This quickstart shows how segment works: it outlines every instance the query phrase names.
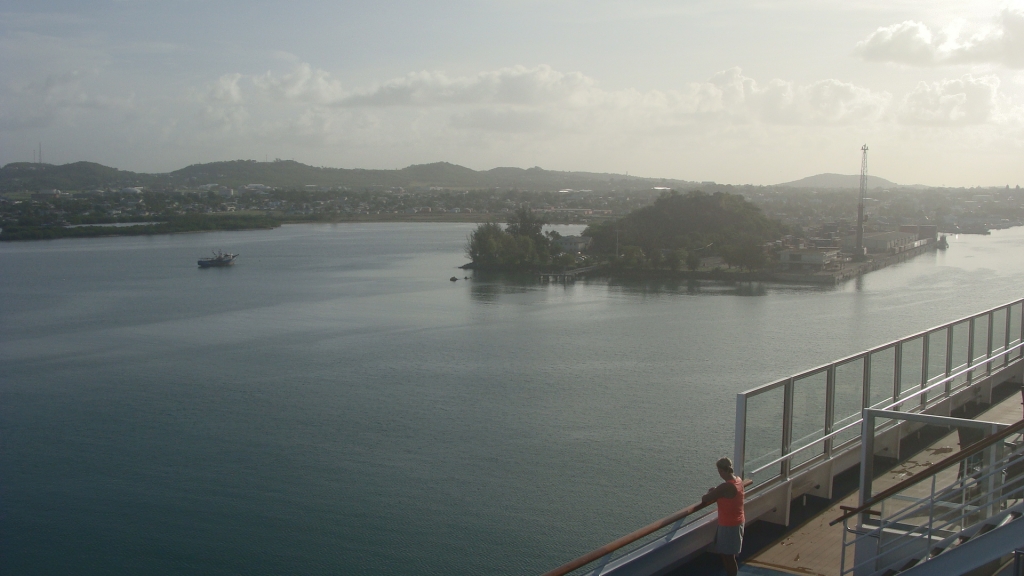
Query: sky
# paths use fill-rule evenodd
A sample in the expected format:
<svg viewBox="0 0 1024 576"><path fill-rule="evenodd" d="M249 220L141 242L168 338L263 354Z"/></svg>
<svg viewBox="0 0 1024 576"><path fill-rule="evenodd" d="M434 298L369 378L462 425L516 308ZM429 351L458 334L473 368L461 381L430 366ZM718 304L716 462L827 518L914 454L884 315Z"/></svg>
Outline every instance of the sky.
<svg viewBox="0 0 1024 576"><path fill-rule="evenodd" d="M858 174L861 145L869 145L869 173L903 184L958 186L1024 185L1024 2L869 0L644 0L312 1L220 0L0 0L0 164L32 160L41 143L44 162L58 164L84 160L133 171L165 172L196 163L240 159L291 159L311 165L346 168L395 168L444 160L479 170L502 166L605 172L737 184L776 184L823 172Z"/></svg>

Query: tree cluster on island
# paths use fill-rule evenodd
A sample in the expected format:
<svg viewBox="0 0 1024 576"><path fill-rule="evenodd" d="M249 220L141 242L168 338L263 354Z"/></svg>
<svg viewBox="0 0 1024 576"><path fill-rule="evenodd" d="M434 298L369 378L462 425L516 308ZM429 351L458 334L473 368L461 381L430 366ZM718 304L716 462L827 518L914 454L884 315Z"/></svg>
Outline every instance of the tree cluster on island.
<svg viewBox="0 0 1024 576"><path fill-rule="evenodd" d="M753 271L766 267L770 260L766 245L782 237L789 230L779 222L767 218L760 209L740 195L718 192L711 194L695 191L682 194L671 190L663 194L650 205L633 211L621 218L589 225L582 235L592 238L590 255L619 269L697 269L703 257L719 256L727 266ZM505 228L496 223L481 224L469 237L465 251L475 267L495 269L519 269L561 265L570 266L576 262L576 255L562 254L553 241L557 236L554 232L542 233L543 222L525 206L516 211Z"/></svg>
<svg viewBox="0 0 1024 576"><path fill-rule="evenodd" d="M767 218L758 207L740 195L721 192L709 194L694 190L683 194L670 190L657 198L653 204L634 211L621 218L591 225L583 233L593 239L592 252L608 257L613 265L623 268L678 269L684 266L692 271L699 267L701 259L710 256L719 256L726 265L753 271L768 266L770 253L765 249L765 245L780 238L789 231L780 222Z"/></svg>
<svg viewBox="0 0 1024 576"><path fill-rule="evenodd" d="M561 235L555 231L542 232L546 222L535 214L529 207L524 205L515 210L509 217L505 228L495 222L480 224L469 236L466 246L466 254L472 261L474 269L487 269L518 270L551 267L568 267L576 264L576 257L570 254L562 253L553 242Z"/></svg>

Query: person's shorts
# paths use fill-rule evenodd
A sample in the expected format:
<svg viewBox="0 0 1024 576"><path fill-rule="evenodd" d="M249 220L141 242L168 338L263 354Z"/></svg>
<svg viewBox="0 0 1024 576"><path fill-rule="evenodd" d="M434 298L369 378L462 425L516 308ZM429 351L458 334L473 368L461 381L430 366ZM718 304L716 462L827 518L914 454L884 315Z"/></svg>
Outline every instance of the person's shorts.
<svg viewBox="0 0 1024 576"><path fill-rule="evenodd" d="M742 525L736 526L718 526L715 540L710 550L713 554L728 555L737 555L741 552L743 535L744 530Z"/></svg>

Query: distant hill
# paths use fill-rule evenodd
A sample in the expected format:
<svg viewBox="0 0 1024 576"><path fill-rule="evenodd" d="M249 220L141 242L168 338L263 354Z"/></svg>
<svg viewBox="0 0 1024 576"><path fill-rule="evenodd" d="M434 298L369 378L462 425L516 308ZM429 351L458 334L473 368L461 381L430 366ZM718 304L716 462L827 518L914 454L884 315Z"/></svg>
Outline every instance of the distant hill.
<svg viewBox="0 0 1024 576"><path fill-rule="evenodd" d="M838 174L826 173L808 177L795 181L776 185L780 187L803 188L850 188L859 189L860 185L860 175L844 175ZM879 188L894 188L900 185L880 177L868 175L867 187L870 189Z"/></svg>
<svg viewBox="0 0 1024 576"><path fill-rule="evenodd" d="M100 164L88 162L77 162L58 166L54 165L22 162L9 164L0 169L0 191L28 190L33 191L49 189L72 190L83 190L101 187L140 185L152 178L148 175L143 175L104 166Z"/></svg>
<svg viewBox="0 0 1024 576"><path fill-rule="evenodd" d="M294 161L263 162L239 160L192 165L169 173L157 174L134 173L87 162L58 165L26 163L12 163L0 168L0 191L37 190L43 189L80 190L100 187L123 186L142 186L156 188L171 188L188 185L216 184L234 187L255 184L287 188L309 185L358 189L381 186L410 188L437 187L458 189L511 188L532 191L554 191L568 188L577 190L618 191L641 190L656 187L670 187L682 190L697 187L696 183L679 180L640 177L605 173L551 171L536 167L527 169L503 167L480 171L445 162L417 165L395 170L342 169L310 166Z"/></svg>

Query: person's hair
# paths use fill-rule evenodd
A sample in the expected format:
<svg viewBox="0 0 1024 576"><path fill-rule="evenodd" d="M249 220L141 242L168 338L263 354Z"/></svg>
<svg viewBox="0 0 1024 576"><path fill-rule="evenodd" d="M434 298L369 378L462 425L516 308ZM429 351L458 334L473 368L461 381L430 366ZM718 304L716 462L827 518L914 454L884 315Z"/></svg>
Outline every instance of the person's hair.
<svg viewBox="0 0 1024 576"><path fill-rule="evenodd" d="M717 468L727 471L731 473L734 471L732 462L728 457L724 457L719 459L716 463Z"/></svg>

